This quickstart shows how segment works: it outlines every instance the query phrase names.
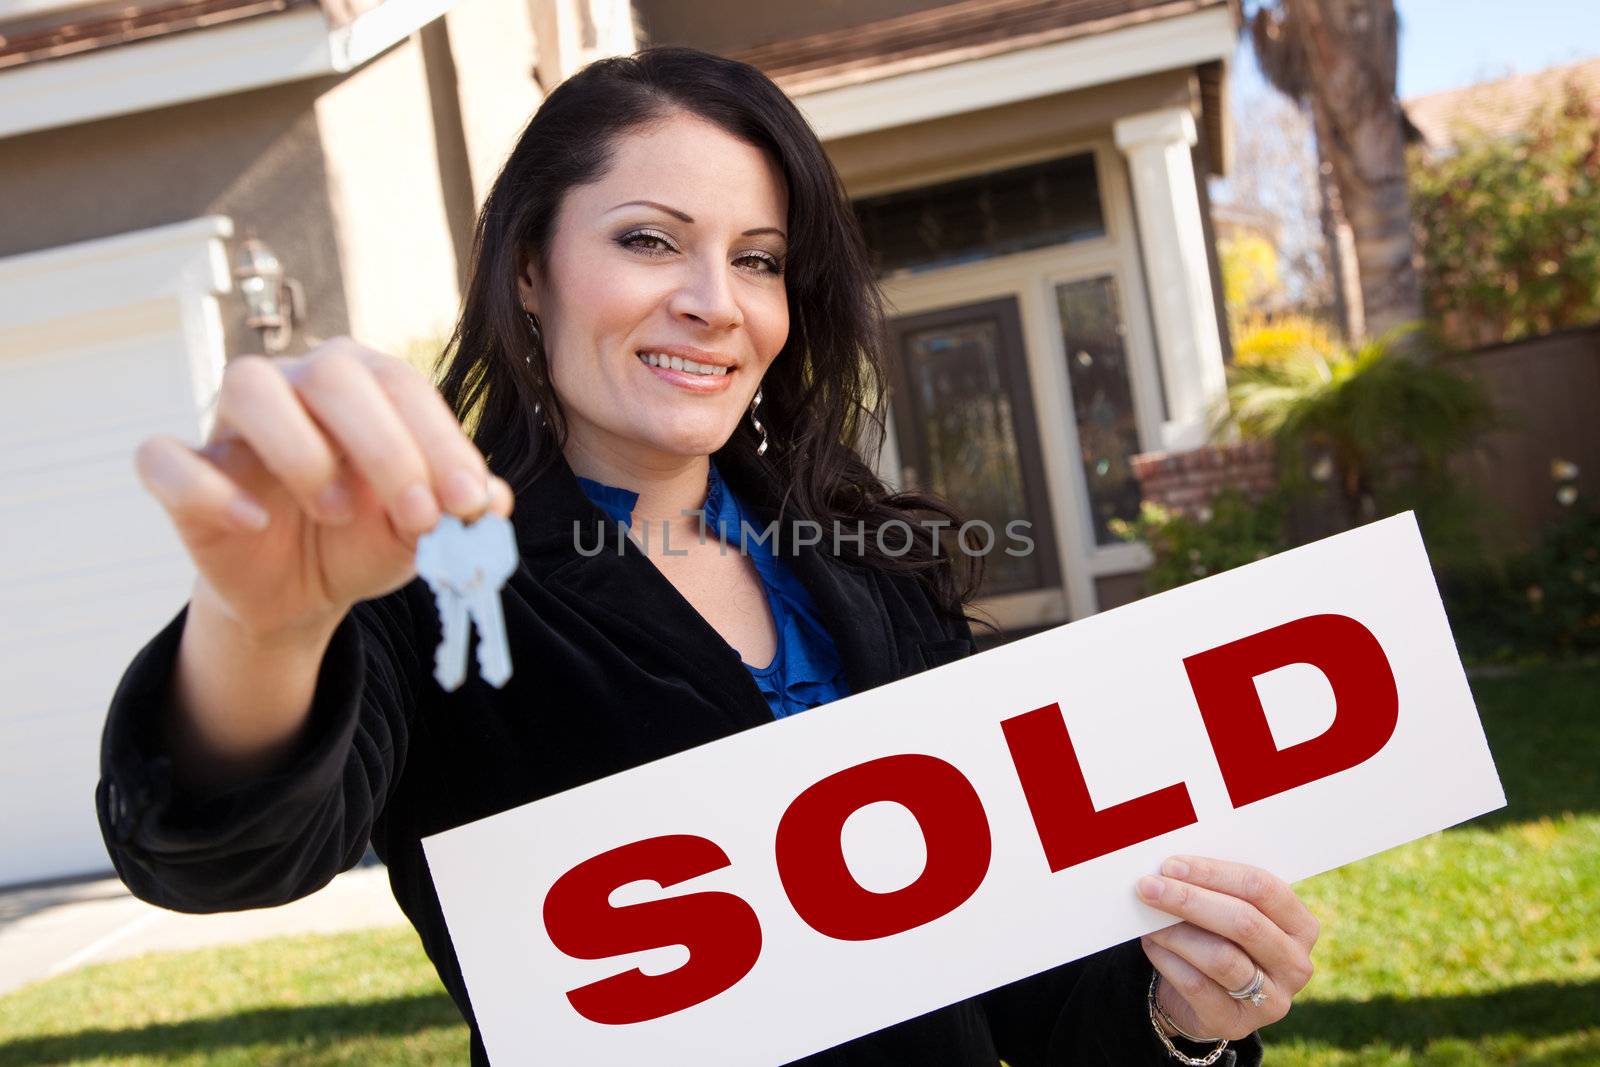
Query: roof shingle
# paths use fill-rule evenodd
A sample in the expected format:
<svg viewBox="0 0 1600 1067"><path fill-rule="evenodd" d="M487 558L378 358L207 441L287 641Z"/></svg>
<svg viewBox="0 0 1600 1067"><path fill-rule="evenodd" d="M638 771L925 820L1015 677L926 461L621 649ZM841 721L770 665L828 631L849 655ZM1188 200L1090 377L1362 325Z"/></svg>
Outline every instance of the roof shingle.
<svg viewBox="0 0 1600 1067"><path fill-rule="evenodd" d="M1443 148L1453 143L1458 133L1467 129L1479 130L1491 136L1508 136L1525 128L1538 109L1561 98L1564 85L1574 81L1588 98L1600 101L1600 58L1428 95L1413 98L1404 102L1405 112L1431 148Z"/></svg>

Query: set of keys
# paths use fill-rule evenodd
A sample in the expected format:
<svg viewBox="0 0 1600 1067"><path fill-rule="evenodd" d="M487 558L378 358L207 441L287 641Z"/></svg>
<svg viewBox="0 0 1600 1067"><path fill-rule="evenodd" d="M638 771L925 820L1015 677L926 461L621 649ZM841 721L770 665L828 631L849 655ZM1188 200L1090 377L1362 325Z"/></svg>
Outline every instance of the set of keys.
<svg viewBox="0 0 1600 1067"><path fill-rule="evenodd" d="M519 555L511 522L493 512L487 512L469 526L453 515L445 514L436 527L418 540L416 561L418 573L427 582L436 597L443 635L436 653L434 677L444 691L455 691L465 680L473 627L478 631L477 654L480 677L498 689L511 677L512 667L500 592L519 564Z"/></svg>

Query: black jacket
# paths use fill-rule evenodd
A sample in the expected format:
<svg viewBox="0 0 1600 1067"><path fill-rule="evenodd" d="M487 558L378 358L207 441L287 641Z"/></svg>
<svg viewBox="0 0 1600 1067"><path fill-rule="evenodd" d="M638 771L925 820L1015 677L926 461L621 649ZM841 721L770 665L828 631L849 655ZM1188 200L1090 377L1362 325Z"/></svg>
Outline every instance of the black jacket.
<svg viewBox="0 0 1600 1067"><path fill-rule="evenodd" d="M604 515L585 497L568 464L559 459L519 495L513 518L523 562L502 597L515 674L501 691L479 681L473 667L461 689L444 694L430 676L440 627L432 595L421 580L353 608L334 635L319 674L306 734L287 768L269 779L199 794L176 789L157 729L188 606L137 654L114 694L104 731L97 809L107 847L121 879L140 899L182 912L212 912L278 905L311 893L360 860L369 842L388 868L394 893L472 1031L472 1061L488 1062L420 844L420 838L772 720L769 707L739 656L638 549L611 527L610 550L586 557L574 548L573 520L583 521L587 547ZM806 1065L957 1067L1058 1064L1128 1067L1172 1065L1144 1014L1151 968L1135 941L810 1056ZM812 596L837 646L852 692L860 692L971 653L976 649L966 622L945 619L917 582L831 555L826 544L785 556ZM774 517L774 501L753 469L727 453L717 456L719 470L762 522ZM1218 1061L1225 1067L1254 1067L1262 1056L1254 1034Z"/></svg>

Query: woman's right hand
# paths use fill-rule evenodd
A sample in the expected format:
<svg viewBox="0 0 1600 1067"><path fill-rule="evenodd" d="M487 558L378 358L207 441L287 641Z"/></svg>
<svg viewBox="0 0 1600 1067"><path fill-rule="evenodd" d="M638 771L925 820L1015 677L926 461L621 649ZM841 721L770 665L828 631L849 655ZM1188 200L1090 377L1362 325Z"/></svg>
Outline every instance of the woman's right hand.
<svg viewBox="0 0 1600 1067"><path fill-rule="evenodd" d="M409 363L337 337L296 358L238 357L225 367L212 434L199 451L167 435L141 441L134 458L139 479L168 513L199 572L194 593L262 640L329 630L358 601L389 593L415 577L415 544L440 518L440 507L470 523L488 508L505 517L511 514L512 493L505 481L489 475L484 460L433 385Z"/></svg>

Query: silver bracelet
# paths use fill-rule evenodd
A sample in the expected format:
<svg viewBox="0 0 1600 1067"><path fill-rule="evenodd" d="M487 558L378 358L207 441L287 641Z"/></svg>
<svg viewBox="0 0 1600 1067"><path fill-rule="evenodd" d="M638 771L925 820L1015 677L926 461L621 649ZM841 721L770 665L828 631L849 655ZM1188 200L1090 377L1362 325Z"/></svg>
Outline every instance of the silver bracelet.
<svg viewBox="0 0 1600 1067"><path fill-rule="evenodd" d="M1157 997L1157 985L1160 976L1158 972L1153 975L1147 996L1147 1008L1151 1025L1171 1057L1190 1067L1209 1067L1219 1059L1229 1044L1228 1038L1218 1039L1220 1043L1203 1057L1193 1057L1177 1049L1160 1024L1159 1018L1167 1020L1174 1030L1190 1040L1202 1041L1212 1039L1198 1039L1189 1035L1174 1023L1159 1004Z"/></svg>

